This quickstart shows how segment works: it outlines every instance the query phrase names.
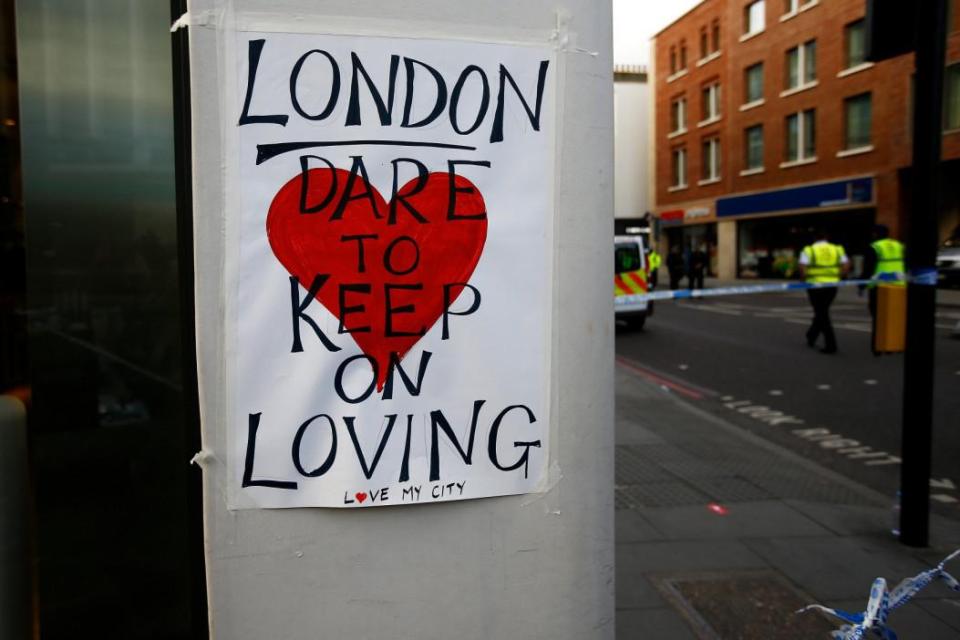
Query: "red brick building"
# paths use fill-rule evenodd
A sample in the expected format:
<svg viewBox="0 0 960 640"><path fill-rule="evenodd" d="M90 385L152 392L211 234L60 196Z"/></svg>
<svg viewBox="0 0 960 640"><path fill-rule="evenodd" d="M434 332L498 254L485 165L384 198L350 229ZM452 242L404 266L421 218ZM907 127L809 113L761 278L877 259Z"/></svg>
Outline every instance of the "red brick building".
<svg viewBox="0 0 960 640"><path fill-rule="evenodd" d="M711 256L711 270L722 277L789 276L813 226L825 226L855 259L867 249L872 224L886 223L894 234L901 235L908 221L911 112L912 54L876 64L865 62L865 0L706 0L656 35L653 41L654 130L654 212L660 217L661 242L684 247L706 245ZM960 0L953 0L950 14L943 147L947 185L960 184ZM947 236L960 222L958 189L947 189L941 235Z"/></svg>

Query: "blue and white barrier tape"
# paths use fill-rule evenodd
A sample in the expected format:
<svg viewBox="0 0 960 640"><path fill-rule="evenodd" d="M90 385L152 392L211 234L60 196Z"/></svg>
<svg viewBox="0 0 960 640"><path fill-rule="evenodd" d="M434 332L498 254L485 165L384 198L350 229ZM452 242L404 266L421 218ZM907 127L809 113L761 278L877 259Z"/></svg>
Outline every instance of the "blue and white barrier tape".
<svg viewBox="0 0 960 640"><path fill-rule="evenodd" d="M822 283L790 282L719 287L708 289L698 289L690 290L686 289L655 291L644 294L636 294L615 296L615 306L630 306L649 301L696 298L787 291L797 291L813 289L842 287L849 286L861 286L880 283L902 281L907 278L891 278L884 277L873 279L864 279L844 280L836 282ZM927 284L918 278L911 278L912 280ZM936 284L935 278L933 284Z"/></svg>
<svg viewBox="0 0 960 640"><path fill-rule="evenodd" d="M801 609L797 613L813 610L821 611L846 622L837 630L830 633L835 640L861 640L867 631L886 640L896 640L897 636L887 624L889 613L909 602L917 593L937 579L942 579L948 588L960 592L960 582L944 570L945 564L960 555L959 549L948 556L934 568L904 580L891 590L887 590L887 584L884 578L878 578L873 582L866 610L859 614L817 605L810 605Z"/></svg>

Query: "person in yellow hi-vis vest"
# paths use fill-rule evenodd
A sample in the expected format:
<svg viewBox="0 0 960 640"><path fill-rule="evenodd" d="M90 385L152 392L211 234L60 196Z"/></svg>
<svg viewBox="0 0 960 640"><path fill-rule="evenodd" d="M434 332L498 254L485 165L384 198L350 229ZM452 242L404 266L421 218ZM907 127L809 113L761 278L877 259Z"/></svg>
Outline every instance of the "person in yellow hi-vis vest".
<svg viewBox="0 0 960 640"><path fill-rule="evenodd" d="M658 280L658 270L662 263L661 255L654 249L648 249L647 257L648 279L649 287L652 291L656 287Z"/></svg>
<svg viewBox="0 0 960 640"><path fill-rule="evenodd" d="M904 245L899 241L889 237L889 229L884 225L876 225L873 230L874 241L870 244L872 251L866 252L861 278L866 279L872 278L877 279L890 286L905 286L905 254ZM876 285L867 285L869 289L868 305L872 318L876 319L877 295Z"/></svg>
<svg viewBox="0 0 960 640"><path fill-rule="evenodd" d="M825 284L838 282L849 271L849 260L843 247L829 242L826 232L819 229L815 235L815 242L803 248L798 261L801 277L811 284ZM814 347L821 333L826 341L821 353L836 353L837 344L828 309L837 295L837 286L820 288L807 289L808 297L814 312L814 318L806 334L807 346Z"/></svg>

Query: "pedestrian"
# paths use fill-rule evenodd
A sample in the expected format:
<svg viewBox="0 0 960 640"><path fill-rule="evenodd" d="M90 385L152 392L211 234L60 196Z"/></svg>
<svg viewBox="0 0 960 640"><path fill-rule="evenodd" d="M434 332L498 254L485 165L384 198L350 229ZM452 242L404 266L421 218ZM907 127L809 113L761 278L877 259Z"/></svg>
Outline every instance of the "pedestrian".
<svg viewBox="0 0 960 640"><path fill-rule="evenodd" d="M691 251L690 258L690 266L688 280L688 289L692 290L696 288L703 289L704 285L704 278L707 266L707 262L708 258L705 249L705 245L701 244L699 247Z"/></svg>
<svg viewBox="0 0 960 640"><path fill-rule="evenodd" d="M889 237L889 229L884 225L874 225L872 235L874 240L871 244L871 250L866 253L862 271L860 275L860 279L874 279L884 281L889 286L905 286L905 280L904 245L897 240ZM877 294L876 284L861 285L860 292L867 286L868 292L868 308L872 318L874 333L876 326Z"/></svg>
<svg viewBox="0 0 960 640"><path fill-rule="evenodd" d="M682 278L686 275L684 258L681 252L679 245L672 245L667 258L667 265L670 281L670 289L675 290L679 288Z"/></svg>
<svg viewBox="0 0 960 640"><path fill-rule="evenodd" d="M648 279L649 289L651 290L655 289L658 281L658 271L662 261L658 252L654 249L648 249L647 261L648 269Z"/></svg>
<svg viewBox="0 0 960 640"><path fill-rule="evenodd" d="M823 285L838 282L849 271L849 261L843 246L829 242L827 233L822 229L815 232L815 241L803 249L799 258L800 273L807 283ZM807 294L814 313L814 318L806 334L807 346L814 347L820 334L824 335L825 345L820 351L827 354L837 353L837 344L828 309L837 295L837 285L807 289Z"/></svg>

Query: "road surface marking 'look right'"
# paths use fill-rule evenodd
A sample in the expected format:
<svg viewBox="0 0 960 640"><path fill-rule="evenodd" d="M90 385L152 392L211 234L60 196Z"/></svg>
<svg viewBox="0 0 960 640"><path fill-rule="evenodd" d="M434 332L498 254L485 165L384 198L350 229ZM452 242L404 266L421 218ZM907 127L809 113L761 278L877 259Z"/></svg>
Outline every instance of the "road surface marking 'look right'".
<svg viewBox="0 0 960 640"><path fill-rule="evenodd" d="M867 466L877 466L898 465L903 461L899 457L882 450L876 450L855 439L846 437L822 427L799 427L791 429L792 434L809 442L818 444L821 448L834 451L850 460L856 460ZM784 424L793 425L805 425L805 420L782 412L763 405L755 405L751 400L737 400L734 396L726 395L719 398L725 407L770 425L777 426ZM956 491L956 486L950 478L930 479L930 487L941 490L941 493L931 494L930 499L943 503L955 503L960 502L956 497L942 491ZM830 385L817 385L821 387Z"/></svg>

